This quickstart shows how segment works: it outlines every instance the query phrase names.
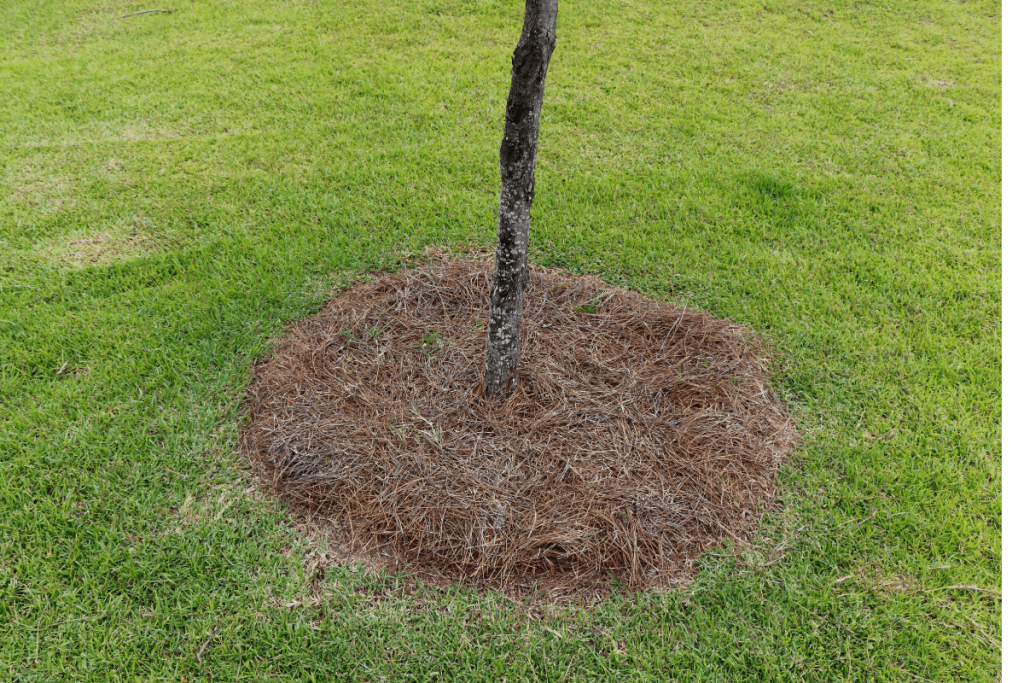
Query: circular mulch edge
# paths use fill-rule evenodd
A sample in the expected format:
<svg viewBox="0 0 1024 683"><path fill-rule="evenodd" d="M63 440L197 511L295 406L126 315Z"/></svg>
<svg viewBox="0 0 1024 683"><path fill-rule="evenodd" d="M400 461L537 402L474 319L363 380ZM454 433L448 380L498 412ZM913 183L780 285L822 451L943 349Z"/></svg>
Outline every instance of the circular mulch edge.
<svg viewBox="0 0 1024 683"><path fill-rule="evenodd" d="M494 587L516 594L540 589L565 596L599 595L614 581L636 589L688 579L698 554L726 538L740 539L773 502L777 466L796 444L796 430L769 384L765 352L749 330L701 312L677 309L597 280L533 266L523 316L524 347L518 388L503 402L483 397L482 378L492 264L465 259L373 278L330 301L318 316L299 322L257 372L247 400L251 420L242 430L241 447L262 483L314 526L330 525L351 556L407 568L427 583Z"/></svg>

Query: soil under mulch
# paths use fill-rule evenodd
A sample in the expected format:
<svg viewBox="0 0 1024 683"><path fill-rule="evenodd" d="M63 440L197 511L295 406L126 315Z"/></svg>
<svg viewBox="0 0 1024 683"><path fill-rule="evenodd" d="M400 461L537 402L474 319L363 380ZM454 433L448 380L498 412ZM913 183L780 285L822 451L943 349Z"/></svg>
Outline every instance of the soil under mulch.
<svg viewBox="0 0 1024 683"><path fill-rule="evenodd" d="M242 447L262 481L308 520L330 520L354 555L382 557L385 564L405 566L430 583L453 581L520 592L538 587L566 594L599 593L612 579L635 589L687 578L699 553L725 538L739 538L772 503L777 466L796 442L796 431L769 385L763 350L749 330L703 313L681 310L608 285L597 279L532 266L522 325L525 342L518 388L505 401L487 400L481 390L492 263L445 260L437 265L373 278L329 302L319 316L302 321L258 370L250 394L251 421L243 430Z"/></svg>

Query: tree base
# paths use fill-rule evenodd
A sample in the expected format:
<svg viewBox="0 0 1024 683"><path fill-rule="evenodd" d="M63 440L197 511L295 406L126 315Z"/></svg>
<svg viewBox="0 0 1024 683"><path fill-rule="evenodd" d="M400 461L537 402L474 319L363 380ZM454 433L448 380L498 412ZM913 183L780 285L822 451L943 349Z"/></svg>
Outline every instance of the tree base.
<svg viewBox="0 0 1024 683"><path fill-rule="evenodd" d="M749 331L704 313L680 310L604 284L599 280L533 266L522 328L525 343L518 387L503 401L486 399L482 387L490 275L487 262L444 262L430 267L377 277L332 300L319 315L300 323L258 372L249 399L252 421L243 431L242 446L262 482L304 517L331 523L352 553L403 566L431 583L458 582L519 592L539 587L566 595L602 593L612 580L634 589L688 577L700 553L727 537L738 538L772 505L777 467L796 442L797 432L769 386L763 351Z"/></svg>

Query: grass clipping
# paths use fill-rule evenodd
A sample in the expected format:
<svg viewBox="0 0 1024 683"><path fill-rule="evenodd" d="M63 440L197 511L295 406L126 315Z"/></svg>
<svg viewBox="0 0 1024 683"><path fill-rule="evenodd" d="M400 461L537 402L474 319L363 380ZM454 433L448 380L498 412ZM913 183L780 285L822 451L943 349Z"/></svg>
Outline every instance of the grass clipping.
<svg viewBox="0 0 1024 683"><path fill-rule="evenodd" d="M796 432L769 386L762 351L746 329L706 314L670 307L589 278L533 266L523 316L524 347L518 388L504 402L485 399L482 384L491 266L482 262L460 261L375 277L329 302L321 314L299 324L258 372L250 394L251 419L241 443L262 481L308 519L331 520L353 552L406 566L422 578L497 587L515 592L537 586L574 593L598 590L612 580L639 589L688 575L698 554L725 537L738 538L773 499L776 467L795 442Z"/></svg>

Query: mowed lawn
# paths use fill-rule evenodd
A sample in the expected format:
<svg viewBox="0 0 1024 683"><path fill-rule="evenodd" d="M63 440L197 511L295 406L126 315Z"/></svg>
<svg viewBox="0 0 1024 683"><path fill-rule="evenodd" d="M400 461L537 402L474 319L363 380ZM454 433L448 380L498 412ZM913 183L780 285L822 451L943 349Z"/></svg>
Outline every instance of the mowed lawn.
<svg viewBox="0 0 1024 683"><path fill-rule="evenodd" d="M492 249L500 183L497 163L512 52L522 22L522 2L249 0L168 3L175 12L116 17L156 6L124 2L7 0L0 9L0 678L11 681L403 681L990 681L999 677L1001 608L1000 2L931 0L563 1L543 112L531 246L532 262L587 274L748 325L772 345L776 389L789 405L804 441L781 474L782 509L765 517L756 535L707 554L693 584L674 591L616 596L592 610L539 608L491 593L421 588L411 578L322 565L319 547L290 526L286 509L253 488L235 447L250 369L291 322L313 313L330 294L372 271L423 262L426 248Z"/></svg>

